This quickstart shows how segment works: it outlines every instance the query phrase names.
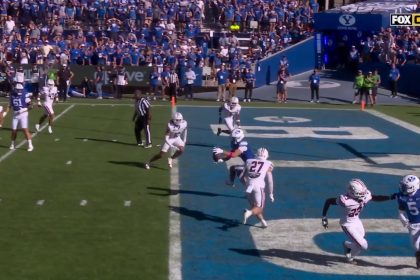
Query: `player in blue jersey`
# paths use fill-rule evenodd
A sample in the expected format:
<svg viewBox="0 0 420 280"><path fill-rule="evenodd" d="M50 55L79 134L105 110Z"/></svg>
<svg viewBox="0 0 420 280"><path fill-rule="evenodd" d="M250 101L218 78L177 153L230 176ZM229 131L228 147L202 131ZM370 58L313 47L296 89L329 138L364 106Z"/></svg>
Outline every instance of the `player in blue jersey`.
<svg viewBox="0 0 420 280"><path fill-rule="evenodd" d="M237 165L232 165L229 170L229 177L226 182L227 185L233 186L235 178L241 174L244 169L244 163L249 159L254 159L255 155L247 141L244 140L245 136L242 129L237 128L232 131L231 135L232 139L231 146L231 151L224 151L223 149L216 147L212 150L216 154L223 154L226 161L227 160L233 158L238 158L236 157L242 158L243 164Z"/></svg>
<svg viewBox="0 0 420 280"><path fill-rule="evenodd" d="M406 227L408 229L413 247L415 248L415 252L416 262L417 269L420 269L420 192L418 191L420 186L420 181L418 177L414 175L408 175L403 177L400 183L400 193L397 194L398 200L399 214L399 218L405 228Z"/></svg>
<svg viewBox="0 0 420 280"><path fill-rule="evenodd" d="M17 135L17 130L19 126L23 130L25 137L28 142L28 151L32 151L34 148L32 144L32 138L31 134L28 129L28 111L32 108L30 96L27 92L24 92L23 86L21 83L17 83L14 88L10 97L10 101L9 108L13 108L12 130L10 150L15 150L15 142Z"/></svg>

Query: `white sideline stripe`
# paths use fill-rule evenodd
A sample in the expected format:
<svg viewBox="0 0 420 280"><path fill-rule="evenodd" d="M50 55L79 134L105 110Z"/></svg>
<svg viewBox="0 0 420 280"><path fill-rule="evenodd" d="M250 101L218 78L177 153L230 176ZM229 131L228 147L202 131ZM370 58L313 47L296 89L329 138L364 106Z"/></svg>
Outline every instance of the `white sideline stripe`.
<svg viewBox="0 0 420 280"><path fill-rule="evenodd" d="M87 200L81 200L80 202L80 206L86 206L88 202Z"/></svg>
<svg viewBox="0 0 420 280"><path fill-rule="evenodd" d="M182 252L180 230L180 214L174 211L170 210L169 213L169 264L169 271L168 280L182 280L182 261L181 263ZM170 190L174 191L179 189L179 172L178 161L176 158L173 162L173 167L170 171ZM175 195L170 195L170 207L180 207L180 194Z"/></svg>
<svg viewBox="0 0 420 280"><path fill-rule="evenodd" d="M375 116L383 119L387 121L395 124L413 132L420 134L420 127L416 126L406 122L393 117L387 115L377 111L371 110L369 110L365 111Z"/></svg>
<svg viewBox="0 0 420 280"><path fill-rule="evenodd" d="M23 140L18 144L16 145L14 150L9 150L7 153L0 157L0 163L2 162L15 152L15 151L26 143L27 143L27 140ZM57 120L66 113L70 110L76 105L74 104L69 107L65 109L65 110L55 117L55 120ZM41 131L47 127L48 125L49 124L45 124L40 128L40 132ZM37 132L36 132L32 134L32 139L39 133Z"/></svg>
<svg viewBox="0 0 420 280"><path fill-rule="evenodd" d="M40 206L44 206L43 205L45 202L45 200L38 200L36 203L36 205Z"/></svg>
<svg viewBox="0 0 420 280"><path fill-rule="evenodd" d="M124 207L131 207L131 201L124 201Z"/></svg>

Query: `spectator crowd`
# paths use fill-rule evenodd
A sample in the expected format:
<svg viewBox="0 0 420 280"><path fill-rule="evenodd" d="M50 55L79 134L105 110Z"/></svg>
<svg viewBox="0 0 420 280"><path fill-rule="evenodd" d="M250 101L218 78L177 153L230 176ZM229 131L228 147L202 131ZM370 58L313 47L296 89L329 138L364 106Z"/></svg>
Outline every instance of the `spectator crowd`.
<svg viewBox="0 0 420 280"><path fill-rule="evenodd" d="M114 62L118 65L148 66L161 65L175 66L182 63L195 67L218 64L220 60L230 68L245 67L259 59L311 35L312 29L312 14L317 8L316 1L273 1L241 0L237 1L217 0L188 0L184 1L158 0L46 0L22 1L3 0L0 5L1 41L0 51L0 61L24 64L43 64L49 62L60 64L99 65L108 65ZM215 44L206 28L205 22L220 22L225 33ZM229 29L232 24L240 25L239 32L253 33L249 45L241 49L238 38ZM253 29L249 27L254 23Z"/></svg>

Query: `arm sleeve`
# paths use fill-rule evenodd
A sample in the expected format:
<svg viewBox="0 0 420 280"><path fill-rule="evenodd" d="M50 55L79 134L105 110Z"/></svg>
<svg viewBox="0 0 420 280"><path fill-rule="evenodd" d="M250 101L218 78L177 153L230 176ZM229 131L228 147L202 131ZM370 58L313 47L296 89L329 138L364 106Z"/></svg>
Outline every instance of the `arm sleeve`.
<svg viewBox="0 0 420 280"><path fill-rule="evenodd" d="M405 211L401 210L399 210L399 218L404 227L407 227L409 225L409 221L405 214Z"/></svg>
<svg viewBox="0 0 420 280"><path fill-rule="evenodd" d="M372 195L372 201L380 202L382 201L386 201L391 199L391 196L385 195Z"/></svg>
<svg viewBox="0 0 420 280"><path fill-rule="evenodd" d="M329 198L325 201L324 206L322 211L322 215L323 217L327 215L328 210L331 204L332 205L337 205L336 198Z"/></svg>
<svg viewBox="0 0 420 280"><path fill-rule="evenodd" d="M183 141L185 144L186 146L187 136L187 129L185 129L183 133Z"/></svg>
<svg viewBox="0 0 420 280"><path fill-rule="evenodd" d="M269 172L267 172L266 177L267 175L267 179L269 194L271 194L272 196L273 192L273 176L271 171Z"/></svg>

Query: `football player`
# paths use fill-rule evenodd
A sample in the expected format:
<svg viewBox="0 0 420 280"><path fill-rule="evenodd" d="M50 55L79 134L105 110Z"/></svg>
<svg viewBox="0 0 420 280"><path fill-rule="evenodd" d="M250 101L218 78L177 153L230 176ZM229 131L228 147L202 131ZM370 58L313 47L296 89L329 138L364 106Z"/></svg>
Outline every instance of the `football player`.
<svg viewBox="0 0 420 280"><path fill-rule="evenodd" d="M259 148L257 151L257 155L255 159L248 159L245 164L245 168L241 177L244 177L244 181L247 183L246 194L251 207L251 210L245 209L244 214L243 224L246 224L248 218L254 215L260 220L263 228L267 228L267 223L263 216L263 210L265 202L265 180L267 180L270 201L274 203L273 186L273 180L272 171L274 166L271 161L268 161L269 154L267 149L263 148Z"/></svg>
<svg viewBox="0 0 420 280"><path fill-rule="evenodd" d="M358 264L353 258L361 253L362 249L367 251L368 243L365 237L365 230L359 216L364 207L370 200L375 201L386 201L392 199L396 199L394 195L389 196L381 195L372 195L362 180L358 179L353 179L349 181L346 194L342 194L337 198L330 198L326 199L322 212L322 225L326 230L328 227L327 213L330 205L338 205L344 208L344 214L340 219L340 224L342 229L348 238L349 239L343 242L344 253L346 257L346 262L353 264Z"/></svg>
<svg viewBox="0 0 420 280"><path fill-rule="evenodd" d="M17 133L18 125L24 133L25 137L28 142L28 152L33 151L34 148L32 144L32 136L28 129L28 111L32 108L30 94L25 92L24 91L23 84L17 83L11 93L10 98L9 108L13 109L12 129L10 150L15 150L15 144Z"/></svg>
<svg viewBox="0 0 420 280"><path fill-rule="evenodd" d="M245 164L248 159L254 159L255 155L247 141L244 140L245 135L242 129L237 128L232 131L231 135L232 139L231 144L231 151L225 151L218 147L213 148L213 152L216 154L222 154L224 159L227 160L238 157L242 159ZM226 183L227 185L234 186L235 177L239 176L244 170L244 165L232 165L229 170L229 177ZM242 183L246 183L241 179Z"/></svg>
<svg viewBox="0 0 420 280"><path fill-rule="evenodd" d="M55 115L54 114L53 105L54 101L58 101L58 90L56 86L55 85L53 80L49 79L47 82L47 86L43 87L40 93L40 96L43 96L44 100L42 106L44 109L44 113L40 118L38 124L35 125L36 131L40 132L40 126L45 120L48 116L48 131L51 135L52 131L52 126L54 119ZM41 107L41 101L40 97L37 98L38 102L38 106Z"/></svg>
<svg viewBox="0 0 420 280"><path fill-rule="evenodd" d="M9 110L9 107L6 107L6 109L2 106L0 106L0 129L3 125L4 119L6 116Z"/></svg>
<svg viewBox="0 0 420 280"><path fill-rule="evenodd" d="M218 136L222 133L228 134L230 135L235 128L239 128L240 122L240 115L241 107L239 104L239 99L235 96L233 96L230 100L230 101L223 104L219 109L219 124L222 124L222 119L227 127L227 129L223 130L220 128L218 128L217 135Z"/></svg>
<svg viewBox="0 0 420 280"><path fill-rule="evenodd" d="M173 160L181 155L184 151L187 139L187 121L183 119L182 113L176 112L173 117L168 123L165 137L165 141L162 146L161 151L150 159L149 162L145 163L145 168L150 170L150 164L155 161L159 159L170 150L175 150L174 154L168 157L168 164L169 168L172 168L172 164Z"/></svg>
<svg viewBox="0 0 420 280"><path fill-rule="evenodd" d="M420 181L418 177L414 175L408 175L403 177L400 183L400 193L397 194L398 202L399 214L399 218L403 225L403 226L407 228L409 232L411 241L415 251L416 263L417 269L420 269L420 192L418 191L420 186Z"/></svg>

